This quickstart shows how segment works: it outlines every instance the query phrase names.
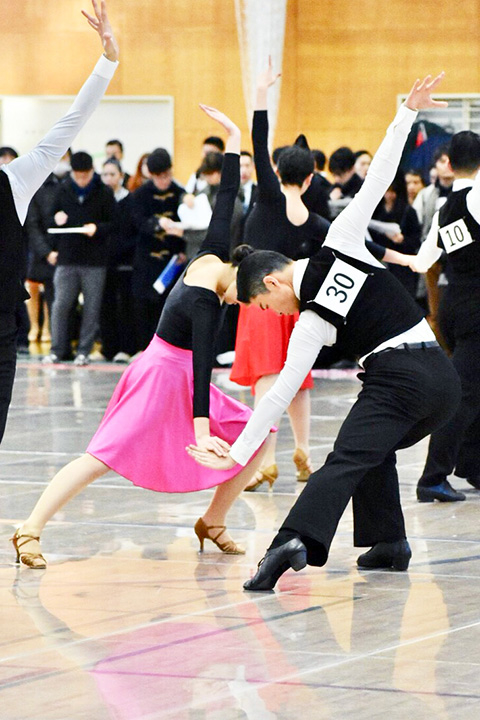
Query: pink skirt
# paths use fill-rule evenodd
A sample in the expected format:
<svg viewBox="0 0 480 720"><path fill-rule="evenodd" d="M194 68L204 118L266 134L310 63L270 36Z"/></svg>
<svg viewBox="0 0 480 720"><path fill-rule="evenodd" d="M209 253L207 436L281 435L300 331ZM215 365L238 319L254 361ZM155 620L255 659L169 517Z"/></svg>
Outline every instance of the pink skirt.
<svg viewBox="0 0 480 720"><path fill-rule="evenodd" d="M195 442L193 422L193 378L192 351L172 346L155 335L147 349L125 371L115 389L99 427L88 446L87 452L138 486L156 491L177 493L197 491L218 485L237 475L244 468L239 465L225 471L215 471L199 465L186 453L185 446ZM210 432L232 444L243 430L252 413L250 408L228 396L211 383L210 388Z"/></svg>

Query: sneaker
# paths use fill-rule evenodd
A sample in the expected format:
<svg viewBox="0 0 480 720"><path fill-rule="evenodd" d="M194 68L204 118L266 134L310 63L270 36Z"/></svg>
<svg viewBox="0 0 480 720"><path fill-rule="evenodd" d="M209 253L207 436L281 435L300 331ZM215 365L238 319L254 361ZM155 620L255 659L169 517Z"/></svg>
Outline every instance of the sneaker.
<svg viewBox="0 0 480 720"><path fill-rule="evenodd" d="M113 358L113 362L116 363L127 363L130 359L130 355L124 352L118 352Z"/></svg>
<svg viewBox="0 0 480 720"><path fill-rule="evenodd" d="M74 365L79 366L85 366L89 364L89 359L86 355L79 353L75 358L73 362Z"/></svg>
<svg viewBox="0 0 480 720"><path fill-rule="evenodd" d="M42 360L42 364L47 364L45 365L52 364L56 364L60 363L60 360L56 354L52 353L48 355L44 356Z"/></svg>

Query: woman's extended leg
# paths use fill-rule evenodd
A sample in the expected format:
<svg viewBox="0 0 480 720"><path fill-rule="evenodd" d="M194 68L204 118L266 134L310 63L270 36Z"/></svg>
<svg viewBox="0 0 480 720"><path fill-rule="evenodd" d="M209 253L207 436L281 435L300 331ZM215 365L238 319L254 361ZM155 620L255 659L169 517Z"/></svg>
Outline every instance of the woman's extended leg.
<svg viewBox="0 0 480 720"><path fill-rule="evenodd" d="M37 502L30 516L17 531L16 537L25 536L39 537L45 525L57 511L73 498L84 488L98 478L108 472L110 468L93 456L86 454L65 465L53 478ZM36 555L40 553L40 543L34 539L21 543L22 552Z"/></svg>
<svg viewBox="0 0 480 720"><path fill-rule="evenodd" d="M201 519L206 527L215 527L220 528L225 525L225 521L227 513L235 500L245 487L252 476L256 471L264 462L264 456L270 451L270 446L275 440L275 433L270 433L259 452L256 455L243 469L243 470L230 480L219 485L216 489L211 502ZM218 532L209 533L209 537L215 536L218 542L222 544L229 542L233 542L225 529L217 538Z"/></svg>

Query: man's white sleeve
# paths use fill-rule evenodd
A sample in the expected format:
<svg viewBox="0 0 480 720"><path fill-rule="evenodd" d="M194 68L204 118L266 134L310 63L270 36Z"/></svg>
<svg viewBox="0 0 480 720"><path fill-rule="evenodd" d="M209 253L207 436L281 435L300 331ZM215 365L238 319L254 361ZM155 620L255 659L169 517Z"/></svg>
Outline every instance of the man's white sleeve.
<svg viewBox="0 0 480 720"><path fill-rule="evenodd" d="M301 313L291 335L285 364L276 382L259 403L240 436L232 446L230 452L231 457L239 464L245 465L253 454L262 444L272 427L288 407L311 369L323 345L333 345L336 340L337 329L312 311L306 310Z"/></svg>
<svg viewBox="0 0 480 720"><path fill-rule="evenodd" d="M105 92L118 64L102 56L97 63L92 73L79 92L72 106L65 116L57 122L54 126L32 151L14 160L1 168L8 175L18 216L22 225L25 219L31 199L37 190L52 171L59 160L65 153L80 130L85 124L96 108L103 97Z"/></svg>

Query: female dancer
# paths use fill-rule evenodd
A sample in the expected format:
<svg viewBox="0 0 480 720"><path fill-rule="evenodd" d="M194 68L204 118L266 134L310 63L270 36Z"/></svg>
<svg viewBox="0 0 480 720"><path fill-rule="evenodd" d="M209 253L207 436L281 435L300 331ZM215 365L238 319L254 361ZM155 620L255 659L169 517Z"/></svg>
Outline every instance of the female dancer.
<svg viewBox="0 0 480 720"><path fill-rule="evenodd" d="M39 537L46 522L66 503L88 485L112 469L142 487L165 492L186 492L218 486L208 509L194 526L202 551L204 539L210 539L226 554L243 554L244 550L233 542L226 531L225 515L260 464L262 451L245 468L239 466L219 475L198 465L185 452L185 446L195 439L197 445L223 456L242 430L251 414L251 410L210 384L214 342L220 324L222 304L236 302L236 276L238 262L252 250L244 245L236 249L233 261L228 261L230 240L229 233L232 212L239 185L240 130L224 115L211 107L201 106L206 113L224 127L228 136L220 189L207 236L198 255L188 266L167 300L156 332L148 348L124 373L114 392L102 421L83 456L74 460L58 472L40 498L30 516L14 535L12 541L17 552L17 561L37 570L47 566L40 552Z"/></svg>
<svg viewBox="0 0 480 720"><path fill-rule="evenodd" d="M278 167L280 182L271 165L268 148L267 90L279 79L269 60L268 68L258 77L256 107L253 118L252 137L258 185L256 203L246 222L244 240L256 249L277 251L295 260L308 257L318 251L329 228L328 221L307 209L301 196L309 187L314 167L311 153L305 149L294 145L283 150ZM257 404L274 383L285 362L288 344L297 316L278 316L271 312L263 312L253 306L241 306L237 334L235 360L230 379L242 385L251 385ZM314 386L310 372L288 409L296 446L293 457L297 470L297 480L306 481L311 473L309 454L310 405L310 389ZM279 473L275 460L275 446L273 441L265 456L263 465L246 489L253 490L266 481L272 486Z"/></svg>

